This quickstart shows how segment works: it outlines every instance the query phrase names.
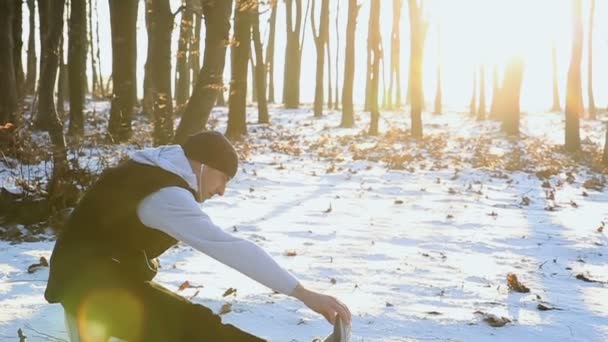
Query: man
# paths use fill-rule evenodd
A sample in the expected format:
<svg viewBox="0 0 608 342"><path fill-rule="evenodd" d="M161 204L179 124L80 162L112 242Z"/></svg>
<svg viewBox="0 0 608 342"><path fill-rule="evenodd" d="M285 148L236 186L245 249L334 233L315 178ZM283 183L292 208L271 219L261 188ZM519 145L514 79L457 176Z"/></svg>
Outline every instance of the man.
<svg viewBox="0 0 608 342"><path fill-rule="evenodd" d="M83 341L106 341L109 335L130 341L263 341L231 325L222 325L220 317L204 306L192 303L151 281L156 273L154 259L178 242L182 241L259 282L281 293L297 298L310 308L321 314L332 324L339 318L345 322L350 322L351 315L347 307L335 298L308 290L301 285L295 277L276 263L270 256L254 243L232 236L216 226L200 208L199 204L215 195L223 195L228 182L237 172L238 158L233 146L222 134L215 132L202 132L190 136L182 146L172 145L138 151L128 160L103 172L98 181L90 187L69 218L62 234L58 237L50 262L50 272L45 297L50 303L62 303L68 319L77 322L79 338Z"/></svg>

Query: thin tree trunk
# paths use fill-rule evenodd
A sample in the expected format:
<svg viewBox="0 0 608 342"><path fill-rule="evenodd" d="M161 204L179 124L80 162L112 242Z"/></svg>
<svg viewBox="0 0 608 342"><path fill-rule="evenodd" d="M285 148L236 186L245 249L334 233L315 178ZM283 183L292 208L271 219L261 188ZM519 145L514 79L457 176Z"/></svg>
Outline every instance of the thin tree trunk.
<svg viewBox="0 0 608 342"><path fill-rule="evenodd" d="M314 117L321 117L323 112L324 94L324 83L325 55L326 51L329 26L329 0L322 0L320 14L320 19L319 28L317 29L315 21L315 5L316 1L312 0L311 24L316 50L317 61L316 68L316 79L314 105Z"/></svg>
<svg viewBox="0 0 608 342"><path fill-rule="evenodd" d="M345 60L344 67L344 76L342 98L342 110L341 127L353 127L355 122L354 117L353 95L355 66L355 35L357 22L357 18L360 7L356 0L349 0L348 15L346 33Z"/></svg>
<svg viewBox="0 0 608 342"><path fill-rule="evenodd" d="M262 40L261 39L259 24L259 14L257 13L253 13L252 35L256 59L255 74L257 90L256 95L257 95L258 113L258 123L269 123L269 116L266 95L266 64L264 61ZM256 6L256 12L257 12L259 6Z"/></svg>
<svg viewBox="0 0 608 342"><path fill-rule="evenodd" d="M339 95L339 67L338 69L339 63L340 39L339 25L340 9L340 0L336 2L336 12L335 21L336 43L335 74L335 96L334 109L338 111L340 102Z"/></svg>
<svg viewBox="0 0 608 342"><path fill-rule="evenodd" d="M87 50L86 27L86 0L71 0L71 5L69 25L69 45L68 49L69 81L70 120L69 125L69 133L72 135L83 135L84 120L83 113L86 83L86 62Z"/></svg>
<svg viewBox="0 0 608 342"><path fill-rule="evenodd" d="M253 52L255 48L250 47L250 54L249 59L251 74L252 85L251 92L252 96L251 101L251 103L257 102L257 88L256 83L257 83L254 59ZM250 41L253 46L253 42L251 38ZM250 1L252 0L247 0Z"/></svg>
<svg viewBox="0 0 608 342"><path fill-rule="evenodd" d="M9 0L15 2L15 11L13 19L13 35L14 55L13 59L15 66L14 68L18 98L22 98L24 94L24 80L25 78L23 69L22 58L22 49L23 45L22 36L22 22L23 24L22 15L22 0Z"/></svg>
<svg viewBox="0 0 608 342"><path fill-rule="evenodd" d="M250 54L251 40L251 26L253 13L257 14L257 5L250 5L247 0L236 0L234 38L237 43L232 49L233 54L231 70L231 80L229 98L229 108L227 128L225 135L231 139L237 139L247 134L246 125L246 102L247 86L248 62Z"/></svg>
<svg viewBox="0 0 608 342"><path fill-rule="evenodd" d="M417 139L423 138L422 113L423 104L422 79L422 67L424 43L428 29L428 23L423 18L423 13L422 4L419 5L417 0L408 0L410 17L411 37L410 56L409 93L411 97L411 110L412 136Z"/></svg>
<svg viewBox="0 0 608 342"><path fill-rule="evenodd" d="M283 102L285 107L289 109L294 109L299 108L299 89L301 60L300 37L302 18L302 0L286 0L286 40L284 77L283 88ZM294 27L293 11L294 1L296 10L295 19L295 25Z"/></svg>
<svg viewBox="0 0 608 342"><path fill-rule="evenodd" d="M270 5L272 6L269 22L270 27L269 30L269 36L268 43L266 51L266 59L268 74L268 103L275 103L274 73L274 54L275 46L276 24L277 13L278 1L276 1Z"/></svg>
<svg viewBox="0 0 608 342"><path fill-rule="evenodd" d="M400 76L400 26L402 7L402 0L393 0L393 11L391 41L391 61L390 68L389 87L387 103L387 108L399 108L401 104ZM395 86L396 88L396 93L393 98Z"/></svg>
<svg viewBox="0 0 608 342"><path fill-rule="evenodd" d="M17 108L17 99L14 54L13 38L14 40L13 28L16 2L12 1L6 1L0 1L0 65L2 66L0 69L0 125L14 121Z"/></svg>
<svg viewBox="0 0 608 342"><path fill-rule="evenodd" d="M138 4L138 0L109 0L110 8L110 15L112 39L112 71L113 87L112 91L113 95L108 129L108 133L117 141L124 141L130 137L132 133L131 122L133 118L136 94L136 58L137 54L136 33L137 10Z"/></svg>
<svg viewBox="0 0 608 342"><path fill-rule="evenodd" d="M507 135L518 136L519 134L520 118L520 101L521 87L523 79L524 65L523 59L520 57L514 57L508 64L505 70L505 75L500 92L500 105L499 109L502 120L502 129Z"/></svg>
<svg viewBox="0 0 608 342"><path fill-rule="evenodd" d="M588 92L588 110L590 119L596 119L596 108L594 99L593 86L593 42L594 22L595 4L595 0L591 0L590 8L589 21L588 47L588 84L587 88Z"/></svg>
<svg viewBox="0 0 608 342"><path fill-rule="evenodd" d="M482 63L480 66L479 77L479 105L477 113L477 119L480 120L484 120L486 116L486 106L485 83L485 67Z"/></svg>
<svg viewBox="0 0 608 342"><path fill-rule="evenodd" d="M202 22L200 14L200 9L194 11L194 35L191 41L191 47L189 50L189 60L188 64L190 69L190 85L196 84L197 80L198 73L200 69L200 46L201 26ZM191 89L188 89L189 94Z"/></svg>
<svg viewBox="0 0 608 342"><path fill-rule="evenodd" d="M495 120L500 118L500 96L499 77L498 66L495 64L493 68L493 85L492 100L490 114L490 118Z"/></svg>
<svg viewBox="0 0 608 342"><path fill-rule="evenodd" d="M565 131L565 146L566 150L571 152L580 150L580 127L579 119L583 112L582 103L581 68L583 31L582 18L582 8L581 0L573 0L572 13L572 25L573 29L572 46L572 52L570 64L568 72L568 80L566 96L566 103L565 114L566 118Z"/></svg>
<svg viewBox="0 0 608 342"><path fill-rule="evenodd" d="M102 97L105 97L107 92L110 88L109 86L112 76L108 77L107 85L104 86L103 75L101 72L102 65L101 67L100 49L99 36L100 38L99 31L99 13L97 9L98 0L95 0L96 28L96 59L97 73L99 77L99 90Z"/></svg>
<svg viewBox="0 0 608 342"><path fill-rule="evenodd" d="M469 113L472 115L476 115L477 111L476 105L477 103L477 70L478 69L474 68L473 79L473 89L471 98L469 106Z"/></svg>
<svg viewBox="0 0 608 342"><path fill-rule="evenodd" d="M552 63L553 85L553 103L551 111L555 112L559 112L562 110L561 105L559 93L558 77L557 58L556 44L553 40L552 49Z"/></svg>
<svg viewBox="0 0 608 342"><path fill-rule="evenodd" d="M329 24L329 15L328 13L327 34L326 48L327 54L327 80L328 84L327 91L327 108L331 110L333 103L333 96L332 91L333 93L332 81L331 54L330 36L329 33L330 29ZM328 7L329 9L329 4Z"/></svg>
<svg viewBox="0 0 608 342"><path fill-rule="evenodd" d="M203 65L198 75L197 80L179 125L177 129L174 142L178 144L184 142L189 135L204 129L208 120L211 110L218 99L218 95L223 89L223 74L225 62L226 44L229 40L230 20L232 9L232 0L216 2L203 2L203 10L205 17L205 24L206 32Z"/></svg>
<svg viewBox="0 0 608 342"><path fill-rule="evenodd" d="M64 33L62 29L59 46L59 67L57 91L57 112L62 123L65 115L65 107L66 95L68 91L67 86L67 75L66 66L64 60Z"/></svg>
<svg viewBox="0 0 608 342"><path fill-rule="evenodd" d="M371 117L370 122L369 135L378 135L379 117L380 116L378 102L379 80L379 74L380 62L382 58L381 38L380 29L380 0L371 0L370 15L368 33L368 61L369 109Z"/></svg>
<svg viewBox="0 0 608 342"><path fill-rule="evenodd" d="M189 75L189 68L187 63L188 59L188 52L190 49L190 42L192 34L193 18L192 6L189 0L182 0L182 6L185 6L185 9L181 11L181 18L180 31L178 43L178 49L176 57L175 84L175 99L178 110L184 106L188 99L189 95L189 86L190 82Z"/></svg>
<svg viewBox="0 0 608 342"><path fill-rule="evenodd" d="M442 64L438 63L437 70L437 77L436 92L434 104L434 114L440 114L443 112L442 107L442 90L441 83L442 85L441 72L441 65Z"/></svg>
<svg viewBox="0 0 608 342"><path fill-rule="evenodd" d="M153 53L155 52L152 48L155 40L154 33L152 30L152 25L154 18L152 18L152 13L154 6L153 0L145 0L145 20L147 36L148 46L146 60L144 67L142 111L145 115L151 117L154 112L154 89L152 73L152 62L154 58Z"/></svg>
<svg viewBox="0 0 608 342"><path fill-rule="evenodd" d="M52 196L57 195L60 190L60 183L67 170L67 156L62 124L57 115L54 102L54 94L58 68L59 58L59 46L63 29L64 0L56 0L52 1L40 0L38 2L42 37L41 48L42 63L40 75L38 115L35 121L37 127L41 128L48 131L50 136L53 147L53 173L49 185L48 193Z"/></svg>
<svg viewBox="0 0 608 342"><path fill-rule="evenodd" d="M94 10L92 0L87 0L88 4L88 24L89 28L88 33L88 41L90 56L90 66L92 79L91 86L91 93L94 97L98 96L99 81L98 78L97 70L95 66L95 52L93 42L94 42L93 35L93 25L92 14Z"/></svg>
<svg viewBox="0 0 608 342"><path fill-rule="evenodd" d="M37 72L37 62L35 44L35 0L27 0L27 4L29 12L29 30L28 39L27 62L27 74L25 82L25 92L28 94L34 94L36 86Z"/></svg>
<svg viewBox="0 0 608 342"><path fill-rule="evenodd" d="M164 145L169 143L173 137L173 104L171 92L171 38L173 26L173 16L171 12L170 0L149 0L150 30L152 37L149 48L151 52L150 69L150 75L152 86L153 107L154 119L154 143L157 145Z"/></svg>

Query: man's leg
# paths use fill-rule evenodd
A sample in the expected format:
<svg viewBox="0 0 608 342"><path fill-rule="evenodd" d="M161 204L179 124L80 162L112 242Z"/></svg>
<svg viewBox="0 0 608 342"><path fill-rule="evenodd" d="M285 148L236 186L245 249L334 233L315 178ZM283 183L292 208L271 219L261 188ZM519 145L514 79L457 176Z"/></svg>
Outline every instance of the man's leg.
<svg viewBox="0 0 608 342"><path fill-rule="evenodd" d="M188 136L201 130L205 127L211 111L216 101L218 93L223 85L223 75L225 62L226 48L229 40L230 20L233 0L202 0L206 32L203 64L185 111L176 132L175 143L179 144L185 141Z"/></svg>
<svg viewBox="0 0 608 342"><path fill-rule="evenodd" d="M76 318L81 339L85 341L106 341L109 336L117 337L131 342L144 341L148 342L163 341L213 341L256 342L264 340L243 331L232 325L222 324L220 317L204 306L193 303L163 287L153 282L146 282L122 288L98 289L88 292L76 306L72 308L66 307Z"/></svg>

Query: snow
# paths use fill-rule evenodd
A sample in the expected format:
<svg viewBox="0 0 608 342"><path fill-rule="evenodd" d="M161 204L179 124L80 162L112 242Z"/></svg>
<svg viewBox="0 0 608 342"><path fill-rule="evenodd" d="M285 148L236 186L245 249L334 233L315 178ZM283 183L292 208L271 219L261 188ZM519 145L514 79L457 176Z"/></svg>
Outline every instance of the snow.
<svg viewBox="0 0 608 342"><path fill-rule="evenodd" d="M608 341L608 241L605 233L596 231L602 221L608 222L607 193L582 187L585 181L596 174L587 167L574 165L551 149L536 147L540 140L553 145L563 143L563 114L537 113L522 115L522 138L515 140L501 135L495 122L478 122L464 114L424 115L425 134L431 136L417 147L410 139L389 141L360 135L369 121L368 114L358 116L357 129L337 128L341 115L335 111L315 120L309 108L294 111L271 108L272 126L258 125L254 107L250 107L250 137L238 147L245 160L223 197L213 199L202 205L216 223L237 235L259 243L308 287L340 298L353 312L352 341ZM218 312L225 302L233 303L232 312L223 315L223 321L273 341L307 341L330 334L331 328L325 320L294 299L277 294L187 246L180 245L161 256L161 270L155 280L174 291L186 280L203 288L190 288L177 292ZM47 305L42 296L49 270L44 268L28 275L26 267L51 254L53 241L12 244L0 241L0 340L15 340L20 327L31 341L67 339L60 305ZM551 188L544 188L528 151L540 151L559 160L558 173L548 179ZM603 143L605 125L600 121L583 120L581 132L586 147L598 149ZM409 127L409 120L404 113L383 112L379 131ZM497 329L485 324L476 311L507 317L513 322ZM524 171L508 170L500 161L521 148ZM390 151L396 156L408 153L414 156L400 166L390 170L381 154ZM516 273L520 281L531 289L530 294L508 291L506 275ZM486 146L484 157L497 159L496 165L473 166L476 154L474 142ZM226 109L220 108L213 112L212 125L222 132L226 125ZM353 159L353 151L363 151L381 161ZM236 296L221 296L230 287L237 288ZM538 303L561 310L538 311ZM576 278L580 273L597 282L585 282ZM548 190L554 190L554 199L550 199ZM570 170L575 179L566 179Z"/></svg>

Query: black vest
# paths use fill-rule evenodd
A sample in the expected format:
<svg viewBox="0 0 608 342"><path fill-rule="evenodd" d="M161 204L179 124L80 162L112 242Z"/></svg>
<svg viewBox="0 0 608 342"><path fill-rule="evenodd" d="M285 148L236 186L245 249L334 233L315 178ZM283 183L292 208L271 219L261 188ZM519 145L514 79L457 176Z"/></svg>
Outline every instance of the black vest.
<svg viewBox="0 0 608 342"><path fill-rule="evenodd" d="M51 303L60 302L66 289L73 288L75 283L84 286L99 284L100 279L104 279L103 270L107 269L97 265L115 265L109 267L120 269L122 273L131 280L143 281L152 279L156 273L156 268L152 260L178 242L174 238L158 230L145 226L137 217L137 207L144 198L164 187L177 186L185 188L194 193L182 178L158 167L140 164L130 160L104 171L97 182L93 184L79 202L67 222L64 230L57 240L50 261L50 272L45 297ZM84 280L85 274L94 274L97 278L88 282Z"/></svg>

